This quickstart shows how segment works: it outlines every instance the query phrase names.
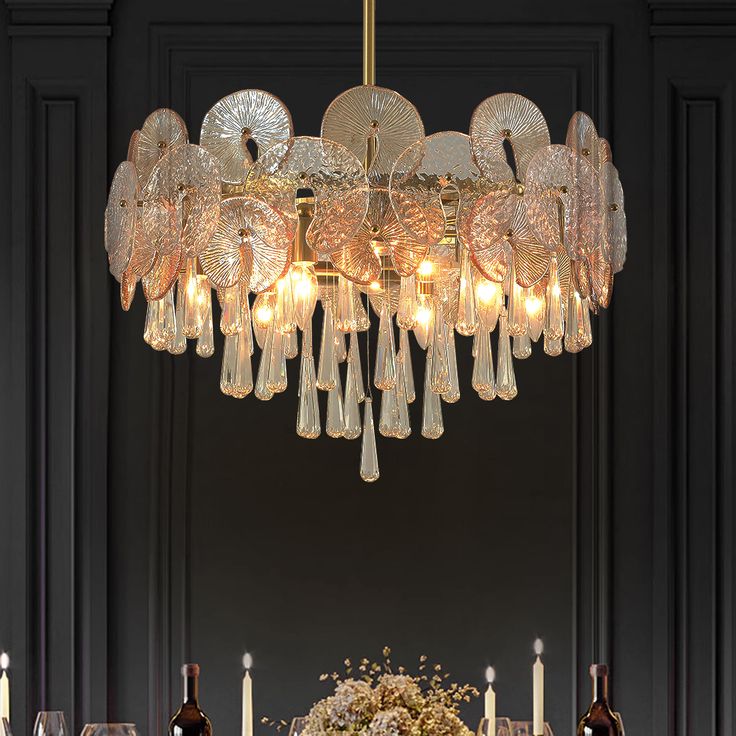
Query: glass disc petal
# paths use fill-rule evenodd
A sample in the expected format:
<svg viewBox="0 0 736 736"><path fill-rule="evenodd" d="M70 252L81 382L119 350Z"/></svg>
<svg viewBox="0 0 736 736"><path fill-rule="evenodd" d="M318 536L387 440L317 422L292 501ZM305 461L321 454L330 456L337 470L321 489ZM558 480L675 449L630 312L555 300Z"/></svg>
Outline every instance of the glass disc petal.
<svg viewBox="0 0 736 736"><path fill-rule="evenodd" d="M219 100L208 112L203 120L199 144L219 161L223 181L233 184L242 184L252 163L252 158L246 143L251 139L257 144L259 155L275 144L293 137L293 127L289 111L279 98L263 90L249 89L235 92Z"/></svg>
<svg viewBox="0 0 736 736"><path fill-rule="evenodd" d="M512 257L511 246L505 239L501 239L494 246L476 251L471 251L471 258L474 264L484 277L492 281L499 282L503 282L506 278L510 262Z"/></svg>
<svg viewBox="0 0 736 736"><path fill-rule="evenodd" d="M135 144L135 154L134 161L141 186L145 186L152 171L161 158L179 146L187 142L187 129L183 120L175 111L165 108L160 108L151 113L146 119Z"/></svg>
<svg viewBox="0 0 736 736"><path fill-rule="evenodd" d="M560 244L560 236L564 233L564 244L570 257L579 260L596 245L600 236L602 222L601 189L598 174L588 160L564 145L552 145L537 152L528 168L524 198L526 202L529 224L538 241L553 250Z"/></svg>
<svg viewBox="0 0 736 736"><path fill-rule="evenodd" d="M387 187L390 174L395 162L406 148L424 136L424 128L418 112L412 103L395 91L371 85L362 85L345 91L332 101L323 117L321 133L322 138L338 142L350 150L361 162L365 162L369 138L376 138L376 153L368 170L368 178L371 185Z"/></svg>
<svg viewBox="0 0 736 736"><path fill-rule="evenodd" d="M179 248L169 254L157 254L153 267L142 279L142 284L145 297L149 302L162 298L170 289L176 281L184 261L183 250Z"/></svg>
<svg viewBox="0 0 736 736"><path fill-rule="evenodd" d="M599 158L601 167L605 163L613 161L612 151L609 143L607 139L603 138L599 138Z"/></svg>
<svg viewBox="0 0 736 736"><path fill-rule="evenodd" d="M580 155L584 156L596 170L600 167L601 157L599 137L592 119L586 114L580 111L574 113L569 122L566 137L566 145Z"/></svg>
<svg viewBox="0 0 736 736"><path fill-rule="evenodd" d="M445 214L442 204L442 192L447 188L456 188L459 195L458 210L462 211L483 192L484 183L479 169L472 156L469 137L462 133L446 131L438 133L414 143L401 154L392 171L389 190L391 202L400 223L416 243L429 246L439 243L445 233Z"/></svg>
<svg viewBox="0 0 736 736"><path fill-rule="evenodd" d="M220 219L215 232L208 246L200 255L200 263L205 274L218 288L225 288L243 280L253 291L260 292L275 282L282 274L288 258L288 241L285 236L286 226L280 216L261 201L249 196L238 196L226 199L222 202ZM275 247L259 237L258 232L279 232L283 235L275 241L279 244Z"/></svg>
<svg viewBox="0 0 736 736"><path fill-rule="evenodd" d="M206 247L216 227L219 218L221 186L219 168L215 159L201 147L193 144L186 144L177 147L157 163L144 189L143 225L147 235L156 245L158 253L166 254L173 251L180 243L186 257L196 257Z"/></svg>
<svg viewBox="0 0 736 736"><path fill-rule="evenodd" d="M606 162L601 165L600 178L603 202L602 201L603 219L603 238L604 254L606 258L613 266L614 273L621 271L625 262L627 247L627 229L623 190L616 167L611 162Z"/></svg>
<svg viewBox="0 0 736 736"><path fill-rule="evenodd" d="M546 122L539 108L527 98L514 93L501 93L488 98L478 105L471 119L470 130L473 152L479 166L485 174L486 159L490 152L505 159L504 140L508 140L513 150L517 177L521 181L525 181L528 164L538 150L550 144L550 137Z"/></svg>
<svg viewBox="0 0 736 736"><path fill-rule="evenodd" d="M133 248L137 215L138 191L138 183L135 168L131 162L125 160L117 168L111 185L107 205L105 211L105 247L108 254L110 272L119 280L129 264Z"/></svg>
<svg viewBox="0 0 736 736"><path fill-rule="evenodd" d="M611 263L606 260L602 246L598 245L587 257L587 262L590 285L591 299L595 305L605 308L609 307L613 286L613 271Z"/></svg>
<svg viewBox="0 0 736 736"><path fill-rule="evenodd" d="M315 198L314 216L307 232L307 240L311 248L320 254L328 254L339 249L350 241L364 220L368 204L368 182L360 160L340 143L307 136L292 138L285 142L276 144L258 158L251 168L245 183L245 192L256 196L281 215L288 227L289 242L293 241L297 217L294 200L298 189L311 189ZM259 233L266 241L273 242L272 233Z"/></svg>
<svg viewBox="0 0 736 736"><path fill-rule="evenodd" d="M127 156L127 160L131 162L135 163L138 140L140 136L140 130L134 130L129 141Z"/></svg>
<svg viewBox="0 0 736 736"><path fill-rule="evenodd" d="M512 251L514 262L516 281L519 285L526 288L537 284L547 273L549 266L551 255L550 251L536 240L529 225L526 210L526 205L522 198L519 199L511 226L510 244Z"/></svg>
<svg viewBox="0 0 736 736"><path fill-rule="evenodd" d="M138 280L130 267L123 272L120 281L120 297L122 309L127 312L130 308L135 294L135 290Z"/></svg>
<svg viewBox="0 0 736 736"><path fill-rule="evenodd" d="M134 243L129 268L138 280L146 275L152 268L156 255L155 247L146 235L142 225L142 215L139 210L136 220Z"/></svg>

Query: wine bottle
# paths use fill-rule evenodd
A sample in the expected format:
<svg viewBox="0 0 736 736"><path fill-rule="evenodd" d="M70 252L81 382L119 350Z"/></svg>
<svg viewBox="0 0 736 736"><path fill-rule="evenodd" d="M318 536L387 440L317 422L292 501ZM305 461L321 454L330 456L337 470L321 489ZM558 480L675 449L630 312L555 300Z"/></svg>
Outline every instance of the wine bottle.
<svg viewBox="0 0 736 736"><path fill-rule="evenodd" d="M182 705L169 721L168 736L212 736L212 729L210 721L198 705L198 682L200 669L198 664L185 664L181 669L184 685L184 697Z"/></svg>
<svg viewBox="0 0 736 736"><path fill-rule="evenodd" d="M619 720L608 705L608 666L601 664L593 664L589 669L593 684L593 700L588 710L579 720L577 731L577 736L624 736Z"/></svg>

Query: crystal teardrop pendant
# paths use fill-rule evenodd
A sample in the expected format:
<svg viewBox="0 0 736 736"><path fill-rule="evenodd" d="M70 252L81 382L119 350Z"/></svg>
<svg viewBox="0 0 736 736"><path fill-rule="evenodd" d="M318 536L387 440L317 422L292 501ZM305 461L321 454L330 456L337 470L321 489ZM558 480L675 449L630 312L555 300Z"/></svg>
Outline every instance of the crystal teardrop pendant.
<svg viewBox="0 0 736 736"><path fill-rule="evenodd" d="M496 326L503 297L501 284L480 277L476 279L476 311L478 320L487 331L493 331Z"/></svg>
<svg viewBox="0 0 736 736"><path fill-rule="evenodd" d="M356 289L353 290L354 298L354 308L357 327L356 326L356 331L360 332L368 330L370 326L370 317L360 297L360 292Z"/></svg>
<svg viewBox="0 0 736 736"><path fill-rule="evenodd" d="M413 403L416 397L413 373L413 368L408 334L407 330L403 329L400 332L400 351L402 356L405 394L407 403Z"/></svg>
<svg viewBox="0 0 736 736"><path fill-rule="evenodd" d="M363 434L361 450L360 469L360 477L367 482L375 482L380 476L377 453L374 423L373 418L372 398L366 397L364 404Z"/></svg>
<svg viewBox="0 0 736 736"><path fill-rule="evenodd" d="M165 296L158 300L148 302L144 340L154 349L158 351L166 350L171 344L176 334L175 313L171 289Z"/></svg>
<svg viewBox="0 0 736 736"><path fill-rule="evenodd" d="M422 428L421 433L425 438L432 439L438 439L444 432L441 401L440 395L434 392L431 385L432 365L432 350L428 349L426 356L422 417Z"/></svg>
<svg viewBox="0 0 736 736"><path fill-rule="evenodd" d="M275 326L277 330L283 334L293 332L296 328L291 275L287 274L277 281L276 288L276 301L274 315Z"/></svg>
<svg viewBox="0 0 736 736"><path fill-rule="evenodd" d="M427 295L423 294L418 297L419 298L417 309L415 313L416 317L416 323L414 329L415 338L422 349L426 349L431 337L431 332L433 325L432 320L433 312L431 304L431 298Z"/></svg>
<svg viewBox="0 0 736 736"><path fill-rule="evenodd" d="M253 305L252 315L253 329L258 346L263 349L265 345L268 329L274 318L275 294L272 290L257 295Z"/></svg>
<svg viewBox="0 0 736 736"><path fill-rule="evenodd" d="M475 288L473 268L468 250L464 247L462 255L459 292L459 301L457 323L455 327L458 333L464 336L469 336L475 333L477 322L477 318L475 298Z"/></svg>
<svg viewBox="0 0 736 736"><path fill-rule="evenodd" d="M252 323L251 311L247 293L245 293L241 300L242 313L241 318L242 327L241 331L247 343L250 357L253 355L255 342Z"/></svg>
<svg viewBox="0 0 736 736"><path fill-rule="evenodd" d="M271 357L266 384L268 390L273 393L281 393L285 391L288 383L288 379L286 362L285 347L287 336L281 333L275 325L271 328L272 336L272 340L270 354Z"/></svg>
<svg viewBox="0 0 736 736"><path fill-rule="evenodd" d="M531 356L532 352L532 347L530 338L528 334L513 337L513 357L519 359L525 359Z"/></svg>
<svg viewBox="0 0 736 736"><path fill-rule="evenodd" d="M336 358L334 320L331 304L328 300L323 303L324 314L320 348L320 352L317 379L317 386L320 390L327 391L333 389L336 385L337 362Z"/></svg>
<svg viewBox="0 0 736 736"><path fill-rule="evenodd" d="M447 337L447 326L442 314L441 309L436 309L433 318L432 342L428 349L432 354L431 367L432 365L431 382L431 386L433 391L438 394L443 394L451 389L450 379Z"/></svg>
<svg viewBox="0 0 736 736"><path fill-rule="evenodd" d="M582 330L580 334L580 343L582 348L588 348L593 342L590 315L590 302L589 298L583 299L582 310Z"/></svg>
<svg viewBox="0 0 736 736"><path fill-rule="evenodd" d="M517 388L513 365L510 341L507 326L507 316L504 310L499 316L498 364L496 379L496 393L499 398L506 400L512 400L517 394Z"/></svg>
<svg viewBox="0 0 736 736"><path fill-rule="evenodd" d="M352 362L353 358L349 355L346 377L344 404L344 429L343 436L347 439L355 439L360 435L361 429L360 415L358 393L356 382L356 374ZM351 342L351 353L352 351L352 340Z"/></svg>
<svg viewBox="0 0 736 736"><path fill-rule="evenodd" d="M199 337L202 327L202 315L200 311L199 286L200 285L197 273L197 258L188 258L186 262L184 281L184 323L183 330L184 334L187 338L192 339Z"/></svg>
<svg viewBox="0 0 736 736"><path fill-rule="evenodd" d="M335 343L336 359L338 363L342 363L346 361L347 355L345 333L335 329Z"/></svg>
<svg viewBox="0 0 736 736"><path fill-rule="evenodd" d="M508 274L508 301L507 324L508 333L513 336L525 334L527 330L527 319L525 305L525 289L516 283L515 274L515 269L512 258L512 264Z"/></svg>
<svg viewBox="0 0 736 736"><path fill-rule="evenodd" d="M266 337L260 359L259 367L255 387L255 396L260 400L270 400L273 396L273 391L269 389L268 382L272 359L272 352L274 336L274 327L272 321L267 330Z"/></svg>
<svg viewBox="0 0 736 736"><path fill-rule="evenodd" d="M562 338L554 339L549 338L545 332L544 339L544 352L548 355L554 357L561 355L563 351L563 343Z"/></svg>
<svg viewBox="0 0 736 736"><path fill-rule="evenodd" d="M566 312L564 347L567 352L574 353L579 352L583 347L584 323L582 300L578 292L571 289Z"/></svg>
<svg viewBox="0 0 736 736"><path fill-rule="evenodd" d="M379 432L382 436L390 438L395 437L398 433L398 408L396 398L396 385L394 388L382 392L379 420Z"/></svg>
<svg viewBox="0 0 736 736"><path fill-rule="evenodd" d="M545 337L551 341L558 341L563 337L564 331L563 308L557 261L556 255L553 254L550 261L548 276L548 280L546 292L545 319L544 331Z"/></svg>
<svg viewBox="0 0 736 736"><path fill-rule="evenodd" d="M312 349L312 339L311 326L308 324L302 335L302 348L298 397L298 407L296 431L300 437L311 439L319 437L321 431L314 359Z"/></svg>
<svg viewBox="0 0 736 736"><path fill-rule="evenodd" d="M333 438L339 438L344 436L345 428L345 423L341 379L338 371L336 377L336 386L328 392L326 423L326 434Z"/></svg>
<svg viewBox="0 0 736 736"><path fill-rule="evenodd" d="M220 385L220 389L223 394L230 396L234 396L234 391L235 377L237 366L237 352L239 335L229 335L225 337L224 344L221 368Z"/></svg>
<svg viewBox="0 0 736 736"><path fill-rule="evenodd" d="M453 327L447 326L447 349L450 389L442 394L442 400L448 403L456 403L461 398L457 363L456 346Z"/></svg>
<svg viewBox="0 0 736 736"><path fill-rule="evenodd" d="M180 280L176 286L175 330L174 336L168 348L170 353L176 355L182 354L186 351L187 341L183 331L184 307L184 295Z"/></svg>
<svg viewBox="0 0 736 736"><path fill-rule="evenodd" d="M250 348L247 334L243 326L240 333L226 336L223 354L220 387L224 394L241 399L248 395L253 389L253 380L251 364Z"/></svg>
<svg viewBox="0 0 736 736"><path fill-rule="evenodd" d="M528 330L527 334L533 342L537 342L543 331L545 319L545 298L543 290L539 295L535 293L532 288L527 291L525 302L527 317Z"/></svg>
<svg viewBox="0 0 736 736"><path fill-rule="evenodd" d="M357 331L358 323L356 316L355 301L353 292L355 287L351 281L341 275L338 277L337 294L337 303L336 326L337 330L344 333Z"/></svg>
<svg viewBox="0 0 736 736"><path fill-rule="evenodd" d="M353 382L355 386L357 399L359 403L363 401L365 397L365 393L358 339L356 333L350 333L349 344L349 351L347 360L349 372L353 374Z"/></svg>
<svg viewBox="0 0 736 736"><path fill-rule="evenodd" d="M289 274L290 274L295 322L303 332L311 321L315 309L318 293L318 282L314 267L311 263L292 263Z"/></svg>
<svg viewBox="0 0 736 736"><path fill-rule="evenodd" d="M396 381L395 348L392 319L389 302L387 298L382 301L379 324L378 344L376 354L376 363L374 379L374 385L384 391L394 388Z"/></svg>
<svg viewBox="0 0 736 736"><path fill-rule="evenodd" d="M234 335L240 332L241 327L242 311L240 301L240 294L241 288L239 283L235 285L218 291L218 296L220 301L221 309L220 330L223 335Z"/></svg>
<svg viewBox="0 0 736 736"><path fill-rule="evenodd" d="M399 327L404 330L413 329L416 325L416 316L417 303L416 284L415 275L400 278L400 286L398 308L396 320Z"/></svg>
<svg viewBox="0 0 736 736"><path fill-rule="evenodd" d="M202 311L203 315L201 332L196 344L196 354L200 357L211 357L214 353L214 344L213 327L211 291L208 286L203 293L203 300Z"/></svg>
<svg viewBox="0 0 736 736"><path fill-rule="evenodd" d="M396 429L395 437L399 439L406 439L411 433L411 428L409 411L406 394L405 358L400 349L397 359L397 382L395 390L395 394L398 416L398 421Z"/></svg>
<svg viewBox="0 0 736 736"><path fill-rule="evenodd" d="M296 330L292 332L284 335L284 354L287 359L292 359L296 357L299 351L298 344L298 339Z"/></svg>
<svg viewBox="0 0 736 736"><path fill-rule="evenodd" d="M493 372L492 356L490 334L487 330L481 329L476 332L475 338L476 350L476 355L474 360L471 384L474 390L480 395L495 391L495 382Z"/></svg>

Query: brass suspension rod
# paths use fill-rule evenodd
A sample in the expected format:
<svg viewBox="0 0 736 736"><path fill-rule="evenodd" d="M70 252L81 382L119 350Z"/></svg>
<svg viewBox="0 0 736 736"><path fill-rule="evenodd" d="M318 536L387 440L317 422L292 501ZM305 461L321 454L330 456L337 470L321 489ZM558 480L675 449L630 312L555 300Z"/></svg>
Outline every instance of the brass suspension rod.
<svg viewBox="0 0 736 736"><path fill-rule="evenodd" d="M376 81L375 62L375 0L363 0L363 84L368 85L375 85Z"/></svg>

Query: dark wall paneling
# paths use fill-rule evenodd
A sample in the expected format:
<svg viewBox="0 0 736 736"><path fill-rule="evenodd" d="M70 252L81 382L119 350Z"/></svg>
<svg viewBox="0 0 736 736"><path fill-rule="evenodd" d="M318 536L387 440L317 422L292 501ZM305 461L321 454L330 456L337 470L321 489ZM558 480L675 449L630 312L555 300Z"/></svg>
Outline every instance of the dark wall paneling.
<svg viewBox="0 0 736 736"><path fill-rule="evenodd" d="M710 733L732 733L734 729L734 686L734 537L733 416L733 323L734 149L734 101L736 49L736 16L723 7L716 14L681 12L654 17L665 22L651 26L654 39L655 122L664 134L656 143L655 181L663 182L655 194L658 210L654 257L659 265L658 278L665 299L653 306L665 329L656 338L656 352L663 358L654 391L658 420L666 429L655 444L656 508L653 529L658 550L653 592L657 638L655 642L656 710L669 733L685 736Z"/></svg>
<svg viewBox="0 0 736 736"><path fill-rule="evenodd" d="M2 631L13 665L13 724L18 733L30 732L36 709L64 708L75 730L92 717L106 713L106 581L107 329L95 314L106 305L109 285L99 278L105 262L100 249L105 184L107 29L103 4L76 3L74 12L22 0L9 3L12 87L12 168L5 174L12 178L10 257L3 275L12 294L10 321L11 377L3 405L16 422L6 450L7 476L12 491L11 552L14 563L9 626Z"/></svg>

